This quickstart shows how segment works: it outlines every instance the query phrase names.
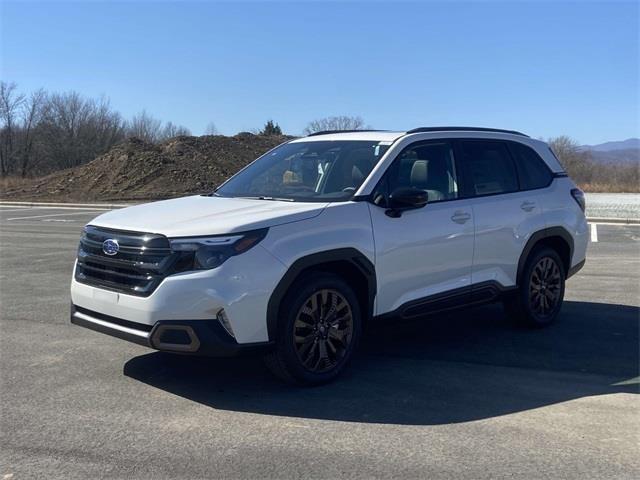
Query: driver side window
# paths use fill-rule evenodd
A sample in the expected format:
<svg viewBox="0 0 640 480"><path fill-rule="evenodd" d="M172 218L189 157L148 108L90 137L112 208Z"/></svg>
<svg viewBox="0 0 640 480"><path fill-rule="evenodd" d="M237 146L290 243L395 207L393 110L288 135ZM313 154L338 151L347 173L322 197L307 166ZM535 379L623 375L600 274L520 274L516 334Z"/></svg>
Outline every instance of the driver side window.
<svg viewBox="0 0 640 480"><path fill-rule="evenodd" d="M417 188L427 192L429 203L454 199L458 198L458 180L456 172L452 145L448 142L414 144L408 147L398 156L390 167L381 183L381 187L374 197L376 204L384 206L389 194L399 188Z"/></svg>

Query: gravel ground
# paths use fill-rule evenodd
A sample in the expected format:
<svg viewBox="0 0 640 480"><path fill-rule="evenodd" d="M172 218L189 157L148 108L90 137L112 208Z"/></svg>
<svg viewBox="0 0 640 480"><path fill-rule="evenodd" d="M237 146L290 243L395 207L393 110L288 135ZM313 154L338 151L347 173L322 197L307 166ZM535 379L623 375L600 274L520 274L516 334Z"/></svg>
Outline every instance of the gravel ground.
<svg viewBox="0 0 640 480"><path fill-rule="evenodd" d="M586 198L587 210L586 212L588 217L601 218L634 219L640 219L640 194L636 193L587 193Z"/></svg>

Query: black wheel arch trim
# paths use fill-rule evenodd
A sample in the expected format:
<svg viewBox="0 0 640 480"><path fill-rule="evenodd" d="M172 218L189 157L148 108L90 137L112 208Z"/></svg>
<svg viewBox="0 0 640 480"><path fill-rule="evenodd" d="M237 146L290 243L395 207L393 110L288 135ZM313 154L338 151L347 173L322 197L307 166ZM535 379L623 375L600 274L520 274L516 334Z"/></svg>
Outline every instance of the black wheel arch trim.
<svg viewBox="0 0 640 480"><path fill-rule="evenodd" d="M516 284L520 285L521 279L527 259L534 248L541 241L553 237L559 237L566 242L569 248L569 255L568 264L565 270L565 278L568 278L571 267L571 261L573 257L574 247L574 240L570 233L563 227L556 226L554 227L549 227L536 232L531 236L525 245L518 262L517 277Z"/></svg>
<svg viewBox="0 0 640 480"><path fill-rule="evenodd" d="M278 313L280 306L290 287L299 275L306 270L326 264L338 262L347 262L354 266L367 280L367 310L362 312L364 316L372 316L377 286L375 267L371 261L359 250L350 247L329 250L315 253L297 259L287 270L270 296L267 307L267 325L268 337L270 341L275 340L278 322Z"/></svg>
<svg viewBox="0 0 640 480"><path fill-rule="evenodd" d="M567 279L578 273L584 266L586 262L586 259L582 260L582 261L570 268L567 274Z"/></svg>

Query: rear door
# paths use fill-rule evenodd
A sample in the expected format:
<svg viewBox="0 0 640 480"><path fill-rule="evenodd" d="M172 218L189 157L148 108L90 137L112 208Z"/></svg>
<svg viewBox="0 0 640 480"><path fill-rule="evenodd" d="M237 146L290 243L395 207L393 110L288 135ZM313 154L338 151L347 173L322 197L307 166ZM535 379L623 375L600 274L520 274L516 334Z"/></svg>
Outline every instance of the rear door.
<svg viewBox="0 0 640 480"><path fill-rule="evenodd" d="M473 257L472 282L473 286L494 285L509 287L516 284L517 267L521 252L532 233L545 228L544 216L535 190L522 190L515 162L507 142L498 140L464 139L456 141L456 151L463 169L465 182L463 188L464 196L473 200L472 206L475 223L475 244Z"/></svg>
<svg viewBox="0 0 640 480"><path fill-rule="evenodd" d="M461 302L469 294L473 248L474 224L470 200L460 199L460 184L452 143L448 141L423 141L409 145L396 158L388 169L372 195L373 202L370 206L376 253L377 295L376 299L377 315L397 311L404 316L413 316L439 309L448 301ZM405 211L398 217L389 214L386 201L390 193L401 187L414 187L428 191L429 203L423 208ZM446 293L457 292L454 298L440 299Z"/></svg>

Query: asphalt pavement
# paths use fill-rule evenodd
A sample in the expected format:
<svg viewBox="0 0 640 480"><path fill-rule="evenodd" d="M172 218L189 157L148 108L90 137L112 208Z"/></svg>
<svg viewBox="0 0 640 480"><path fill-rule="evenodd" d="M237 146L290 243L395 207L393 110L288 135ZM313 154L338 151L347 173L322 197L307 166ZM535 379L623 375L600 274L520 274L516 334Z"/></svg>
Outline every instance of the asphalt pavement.
<svg viewBox="0 0 640 480"><path fill-rule="evenodd" d="M0 207L0 479L47 478L431 478L638 478L640 472L639 333L640 317L640 226L596 225L585 268L567 283L566 300L558 324L538 331L515 327L498 304L407 323L379 324L369 329L356 360L346 375L333 384L309 389L290 388L273 379L258 359L200 359L160 353L69 324L69 282L81 227L99 210Z"/></svg>

